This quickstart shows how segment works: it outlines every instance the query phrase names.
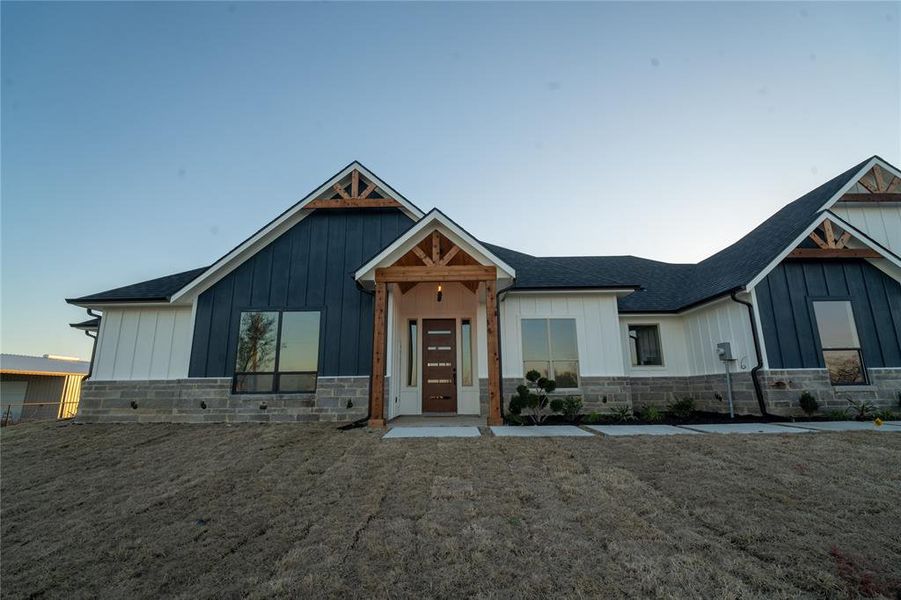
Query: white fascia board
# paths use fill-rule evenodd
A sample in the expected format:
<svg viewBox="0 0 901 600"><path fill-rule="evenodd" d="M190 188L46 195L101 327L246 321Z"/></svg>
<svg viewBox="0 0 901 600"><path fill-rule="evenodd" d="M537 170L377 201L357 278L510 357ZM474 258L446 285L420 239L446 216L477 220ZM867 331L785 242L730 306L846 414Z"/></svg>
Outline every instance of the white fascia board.
<svg viewBox="0 0 901 600"><path fill-rule="evenodd" d="M830 211L824 211L771 262L746 285L744 289L750 289L755 287L805 239L825 220L828 219L839 226L845 231L850 233L859 241L871 249L879 253L896 266L901 267L901 260L891 252L851 225Z"/></svg>
<svg viewBox="0 0 901 600"><path fill-rule="evenodd" d="M78 303L70 302L71 305L94 310L103 311L112 308L120 309L123 308L173 308L172 302L158 301L151 302L94 302ZM178 306L188 306L184 303Z"/></svg>
<svg viewBox="0 0 901 600"><path fill-rule="evenodd" d="M571 296L582 295L611 294L620 297L634 293L636 290L632 288L596 288L582 289L578 288L566 289L550 289L544 290L542 289L515 288L504 291L504 294L509 295L567 295Z"/></svg>
<svg viewBox="0 0 901 600"><path fill-rule="evenodd" d="M377 255L355 272L354 277L357 281L374 281L374 271L382 263L391 259L395 260L404 254L425 236L420 237L427 228L437 224L440 231L469 254L481 255L499 269L503 274L499 273L499 278L515 279L515 270L492 253L479 242L438 210L434 209Z"/></svg>
<svg viewBox="0 0 901 600"><path fill-rule="evenodd" d="M895 176L901 178L901 171L875 156L867 162L856 175L852 178L829 199L818 211L821 212L830 208L852 187L856 184L858 180L877 164L881 167Z"/></svg>
<svg viewBox="0 0 901 600"><path fill-rule="evenodd" d="M313 212L304 207L332 188L334 184L340 181L354 170L358 170L364 177L375 183L377 187L402 205L400 210L416 222L424 216L420 210L358 162L354 161L301 200L216 262L203 273L174 294L171 298L171 303L177 303L190 297L196 296L213 285L272 241Z"/></svg>

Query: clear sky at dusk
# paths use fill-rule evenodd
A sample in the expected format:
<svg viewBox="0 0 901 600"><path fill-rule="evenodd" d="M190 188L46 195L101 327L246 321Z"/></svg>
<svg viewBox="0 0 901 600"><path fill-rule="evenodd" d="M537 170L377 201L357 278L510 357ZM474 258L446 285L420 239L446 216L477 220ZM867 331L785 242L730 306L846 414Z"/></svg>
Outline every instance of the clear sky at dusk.
<svg viewBox="0 0 901 600"><path fill-rule="evenodd" d="M2 352L90 356L89 340L66 324L86 317L82 309L65 305L64 299L211 263L353 159L358 159L424 210L437 206L480 239L538 255L633 254L673 262L694 262L733 242L781 206L874 153L901 164L901 16L898 3L435 4L19 3L2 2Z"/></svg>

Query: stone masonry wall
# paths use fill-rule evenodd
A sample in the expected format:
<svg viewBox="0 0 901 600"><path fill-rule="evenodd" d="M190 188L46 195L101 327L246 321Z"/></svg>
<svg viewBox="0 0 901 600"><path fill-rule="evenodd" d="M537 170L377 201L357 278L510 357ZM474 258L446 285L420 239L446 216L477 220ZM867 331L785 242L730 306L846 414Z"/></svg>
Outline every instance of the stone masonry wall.
<svg viewBox="0 0 901 600"><path fill-rule="evenodd" d="M368 410L369 376L357 377L318 377L316 393L307 394L231 394L231 378L196 378L172 380L84 381L77 419L81 422L168 422L191 423L218 422L328 422L351 421L366 417Z"/></svg>
<svg viewBox="0 0 901 600"><path fill-rule="evenodd" d="M679 377L631 377L632 404L634 409L638 410L646 406L653 406L663 409L672 402L686 398L692 398L698 410L710 412L728 413L729 409L726 378L725 374ZM732 373L733 408L736 414L760 415L760 410L754 392L753 383L748 372Z"/></svg>
<svg viewBox="0 0 901 600"><path fill-rule="evenodd" d="M867 401L879 408L887 408L897 412L901 407L901 369L883 368L885 369L868 369L870 384L859 386L834 386L830 383L827 369L770 370L761 372L761 383L769 410L775 414L787 416L803 416L798 402L801 394L805 391L809 392L818 400L820 413L849 409L849 400L858 401Z"/></svg>

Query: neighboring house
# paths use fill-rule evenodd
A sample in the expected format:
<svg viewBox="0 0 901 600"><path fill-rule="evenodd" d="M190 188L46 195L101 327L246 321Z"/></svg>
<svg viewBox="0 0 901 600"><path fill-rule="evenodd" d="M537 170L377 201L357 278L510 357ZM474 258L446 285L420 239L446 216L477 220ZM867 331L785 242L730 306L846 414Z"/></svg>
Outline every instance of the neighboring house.
<svg viewBox="0 0 901 600"><path fill-rule="evenodd" d="M41 357L10 354L1 354L0 359L0 422L4 425L26 421L62 419L74 417L77 411L83 380L88 373L89 363L78 359L45 355Z"/></svg>
<svg viewBox="0 0 901 600"><path fill-rule="evenodd" d="M587 413L622 406L661 405L690 395L704 409L726 411L730 386L739 413L793 413L802 390L811 390L825 407L847 406L846 399L863 399L889 406L897 405L901 384L901 172L875 155L789 204L737 242L697 264L671 264L630 256L537 257L480 241L436 208L426 214L356 161L209 266L67 301L103 313L91 380L85 385L80 416L86 420L229 421L243 420L300 421L369 418L373 426L400 415L430 413L483 415L490 424L501 421L502 405L528 370L535 369L555 379L560 393L582 395Z"/></svg>

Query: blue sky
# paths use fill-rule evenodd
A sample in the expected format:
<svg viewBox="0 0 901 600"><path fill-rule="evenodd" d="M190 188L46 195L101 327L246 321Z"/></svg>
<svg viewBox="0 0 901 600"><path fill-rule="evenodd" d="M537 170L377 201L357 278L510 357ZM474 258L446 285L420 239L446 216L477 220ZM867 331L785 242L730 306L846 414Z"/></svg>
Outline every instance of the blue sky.
<svg viewBox="0 0 901 600"><path fill-rule="evenodd" d="M435 4L1 3L2 19L2 352L90 356L89 340L65 325L85 316L62 299L209 264L353 159L360 160L423 209L439 207L481 239L539 255L632 254L674 262L696 261L731 243L781 206L873 153L901 164L901 16L898 3Z"/></svg>

